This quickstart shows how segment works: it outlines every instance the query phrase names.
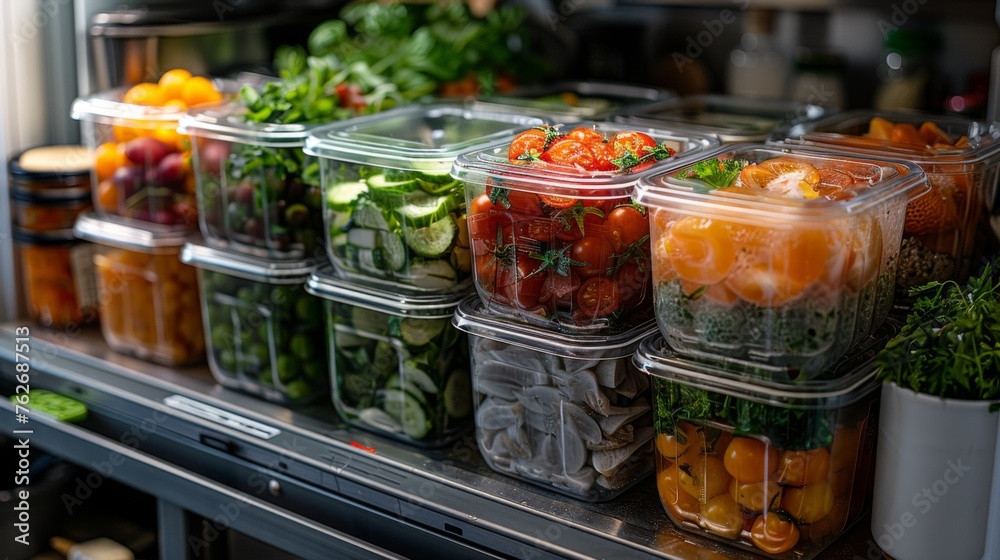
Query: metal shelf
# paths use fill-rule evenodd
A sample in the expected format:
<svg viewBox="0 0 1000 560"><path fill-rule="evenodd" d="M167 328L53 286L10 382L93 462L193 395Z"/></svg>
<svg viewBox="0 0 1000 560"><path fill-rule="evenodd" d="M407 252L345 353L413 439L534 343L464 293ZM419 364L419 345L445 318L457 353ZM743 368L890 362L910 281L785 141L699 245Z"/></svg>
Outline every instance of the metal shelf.
<svg viewBox="0 0 1000 560"><path fill-rule="evenodd" d="M643 558L717 560L761 557L677 530L661 510L652 476L616 500L604 503L580 502L492 472L481 458L471 433L448 449L425 451L341 425L327 400L294 411L219 387L205 367L170 369L111 352L95 330L69 334L31 328L32 387L53 390L87 403L91 415L82 425L67 425L32 415L36 430L32 444L88 467L92 458L120 446L134 468L116 470L111 476L210 519L221 503L253 503L255 515L241 516L233 528L304 557L330 557L311 546L328 540L349 556L566 558ZM871 541L865 518L818 558L826 560L866 557ZM13 325L0 325L0 371L13 372ZM179 400L244 420L221 419L169 404ZM3 429L15 429L8 402L0 420ZM271 434L243 427L247 420L271 430ZM2 375L0 386L13 386L13 375Z"/></svg>

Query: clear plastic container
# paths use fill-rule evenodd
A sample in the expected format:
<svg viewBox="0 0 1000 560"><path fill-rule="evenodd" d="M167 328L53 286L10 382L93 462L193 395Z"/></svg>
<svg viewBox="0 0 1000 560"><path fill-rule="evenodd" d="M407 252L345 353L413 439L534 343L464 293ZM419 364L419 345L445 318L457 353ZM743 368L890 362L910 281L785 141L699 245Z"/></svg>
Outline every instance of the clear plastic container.
<svg viewBox="0 0 1000 560"><path fill-rule="evenodd" d="M349 424L423 447L440 447L453 442L472 426L471 380L465 335L450 324L459 297L449 292L411 296L383 290L377 285L350 282L334 275L332 268L312 273L306 288L310 293L326 300L327 331L329 338L333 404L341 417Z"/></svg>
<svg viewBox="0 0 1000 560"><path fill-rule="evenodd" d="M661 503L674 525L769 557L810 560L858 520L868 508L872 487L880 385L870 352L837 365L828 382L779 388L746 381L755 373L720 369L708 362L687 359L673 352L659 334L643 340L635 355L635 366L651 376L655 415L656 483Z"/></svg>
<svg viewBox="0 0 1000 560"><path fill-rule="evenodd" d="M892 306L894 283L907 201L927 191L924 174L914 165L903 162L841 156L817 150L783 150L748 144L728 146L713 155L707 167L718 170L718 160L742 160L750 163L718 188L692 175L696 166L644 177L637 188L637 200L649 208L651 220L653 295L659 327L671 346L681 353L745 359L776 366L798 368L805 379L820 373L881 324Z"/></svg>
<svg viewBox="0 0 1000 560"><path fill-rule="evenodd" d="M328 249L334 267L349 278L380 282L393 289L414 292L466 291L471 267L465 208L465 185L448 175L456 155L488 143L512 138L514 134L542 121L507 113L475 111L449 105L413 105L314 129L306 143L305 153L320 156L324 192L325 226L329 236Z"/></svg>
<svg viewBox="0 0 1000 560"><path fill-rule="evenodd" d="M92 214L84 214L77 220L74 230L76 236L96 244L95 262L102 332L107 343L115 351L171 366L189 365L204 361L205 351L196 269L180 262L179 254L188 237L182 232L153 224L140 227L133 221L113 216L102 218Z"/></svg>
<svg viewBox="0 0 1000 560"><path fill-rule="evenodd" d="M905 112L846 111L818 122L793 128L786 142L830 149L842 153L861 154L871 157L894 157L914 162L925 171L931 192L913 201L907 210L897 276L898 296L906 296L908 288L931 281L952 279L963 281L979 266L982 257L995 253L998 247L996 235L990 227L990 212L996 207L998 174L1000 159L1000 125L958 117ZM892 125L910 125L905 127L887 127L884 122L873 132L870 125L875 118L887 120ZM946 141L957 141L964 136L968 144L949 146ZM938 136L933 127L923 123L931 123L945 136ZM869 134L890 139L870 138Z"/></svg>
<svg viewBox="0 0 1000 560"><path fill-rule="evenodd" d="M14 226L37 232L64 230L71 230L79 214L92 210L91 198L89 193L77 198L55 199L19 191L11 193L11 204Z"/></svg>
<svg viewBox="0 0 1000 560"><path fill-rule="evenodd" d="M597 81L567 81L553 84L521 87L509 93L490 96L472 102L471 106L477 109L513 112L540 117L553 122L570 123L605 120L617 112L638 111L649 105L675 98L673 93L661 89L631 84Z"/></svg>
<svg viewBox="0 0 1000 560"><path fill-rule="evenodd" d="M309 132L318 125L249 123L243 118L247 109L236 102L223 106L191 111L181 120L180 131L191 136L193 148L193 168L198 190L199 221L201 232L207 239L231 243L234 249L275 258L324 258L323 249L326 237L323 233L322 200L319 163L314 157L305 155L302 150Z"/></svg>
<svg viewBox="0 0 1000 560"><path fill-rule="evenodd" d="M475 408L476 439L482 455L492 469L586 501L603 501L616 497L652 472L653 431L648 377L636 369L631 360L640 340L656 330L651 320L631 325L622 332L613 336L561 334L490 314L475 294L461 301L453 319L455 326L468 333Z"/></svg>
<svg viewBox="0 0 1000 560"><path fill-rule="evenodd" d="M79 241L74 237L72 229L46 232L35 232L14 226L13 231L17 258L21 271L21 288L29 316L43 325L60 328L91 323L97 319L97 292L94 281L92 244Z"/></svg>
<svg viewBox="0 0 1000 560"><path fill-rule="evenodd" d="M300 404L325 395L329 385L328 361L320 301L305 292L305 284L316 265L315 261L274 261L196 243L187 243L181 254L181 261L198 268L209 367L217 382L224 386L245 391L271 401L287 404Z"/></svg>
<svg viewBox="0 0 1000 560"><path fill-rule="evenodd" d="M196 186L191 167L190 138L178 132L178 124L186 109L175 106L150 106L122 102L128 88L120 88L74 100L71 113L73 118L81 121L84 143L94 154L92 176L94 207L100 215L117 215L183 230L197 228ZM223 82L218 82L216 89L224 89Z"/></svg>
<svg viewBox="0 0 1000 560"><path fill-rule="evenodd" d="M616 323L633 311L646 312L650 309L648 220L644 210L631 204L633 191L641 172L683 165L719 143L707 137L652 129L640 129L660 145L665 145L677 154L640 171L621 173L609 171L579 171L565 166L525 165L508 162L508 143L497 144L461 155L456 161L452 175L465 183L469 211L468 224L476 289L492 312L533 322L537 325L576 333L617 329ZM588 128L610 140L618 133L637 130L628 126L605 123L581 123L575 126Z"/></svg>
<svg viewBox="0 0 1000 560"><path fill-rule="evenodd" d="M769 138L783 138L788 129L793 125L822 118L827 111L821 106L796 102L713 95L700 95L678 98L644 106L635 110L619 112L614 121L634 125L687 130L716 137L723 143L742 142L761 142Z"/></svg>

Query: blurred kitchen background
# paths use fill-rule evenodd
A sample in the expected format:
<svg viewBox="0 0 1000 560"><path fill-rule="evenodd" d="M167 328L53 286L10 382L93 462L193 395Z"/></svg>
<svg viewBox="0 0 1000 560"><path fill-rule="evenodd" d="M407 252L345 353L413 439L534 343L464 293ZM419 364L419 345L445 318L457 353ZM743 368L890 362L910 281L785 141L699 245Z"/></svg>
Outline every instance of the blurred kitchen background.
<svg viewBox="0 0 1000 560"><path fill-rule="evenodd" d="M531 47L551 63L552 78L597 79L657 85L685 95L712 91L750 97L791 98L836 108L902 107L994 117L990 107L991 60L1000 41L996 1L984 0L510 0L529 9L534 39ZM159 0L140 2L116 0L0 0L0 78L4 89L0 102L0 147L6 159L30 146L79 142L79 124L69 118L71 101L78 95L156 78L165 68L184 67L194 72L223 76L267 74L275 46L303 42L314 25L336 15L345 2L322 0ZM0 221L0 319L12 319L16 308L9 219ZM0 216L8 216L6 184L6 174L0 180ZM489 10L493 0L469 0L473 10Z"/></svg>

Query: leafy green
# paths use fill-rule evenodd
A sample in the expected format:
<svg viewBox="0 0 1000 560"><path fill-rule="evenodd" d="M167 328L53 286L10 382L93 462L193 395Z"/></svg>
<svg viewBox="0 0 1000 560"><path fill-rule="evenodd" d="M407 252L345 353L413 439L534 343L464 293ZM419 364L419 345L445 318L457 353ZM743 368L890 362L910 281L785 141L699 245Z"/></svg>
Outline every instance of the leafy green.
<svg viewBox="0 0 1000 560"><path fill-rule="evenodd" d="M740 172L749 163L744 160L725 159L711 158L697 163L692 167L689 177L699 179L708 186L709 190L728 187L734 183Z"/></svg>
<svg viewBox="0 0 1000 560"><path fill-rule="evenodd" d="M889 342L876 359L881 379L915 391L939 397L970 400L1000 400L1000 268L1000 256L997 256L963 286L954 281L934 282L910 289L910 295L917 298L899 334Z"/></svg>

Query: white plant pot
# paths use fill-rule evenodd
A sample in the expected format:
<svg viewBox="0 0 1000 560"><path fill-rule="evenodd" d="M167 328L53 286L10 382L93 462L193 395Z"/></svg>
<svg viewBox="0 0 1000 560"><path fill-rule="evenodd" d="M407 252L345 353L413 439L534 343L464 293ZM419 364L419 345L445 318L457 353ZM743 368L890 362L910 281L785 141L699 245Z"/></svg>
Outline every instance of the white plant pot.
<svg viewBox="0 0 1000 560"><path fill-rule="evenodd" d="M882 391L873 501L872 530L875 541L886 554L896 560L979 560L983 558L986 545L1000 413L989 413L990 403L937 398L885 383Z"/></svg>

